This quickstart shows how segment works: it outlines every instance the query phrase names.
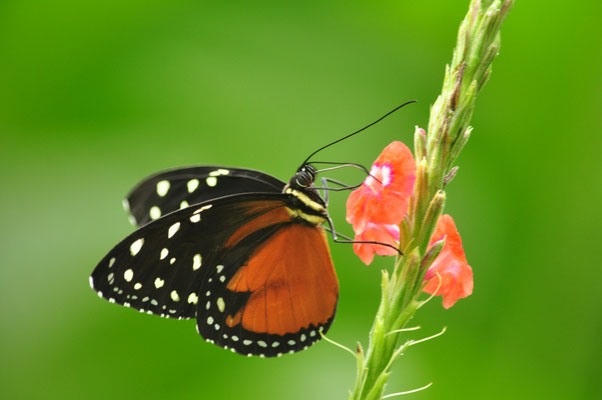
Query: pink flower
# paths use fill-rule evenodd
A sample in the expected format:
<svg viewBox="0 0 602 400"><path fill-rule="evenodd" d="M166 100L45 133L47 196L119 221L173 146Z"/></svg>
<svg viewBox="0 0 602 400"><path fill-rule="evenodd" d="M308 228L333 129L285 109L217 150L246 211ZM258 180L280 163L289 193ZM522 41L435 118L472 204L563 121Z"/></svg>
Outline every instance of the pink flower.
<svg viewBox="0 0 602 400"><path fill-rule="evenodd" d="M347 201L347 221L352 224L356 234L362 234L369 223L384 225L394 224L399 225L407 212L410 198L416 177L416 165L412 154L408 147L398 141L394 141L386 147L374 163L370 171L371 176L367 177L362 186L351 193Z"/></svg>
<svg viewBox="0 0 602 400"><path fill-rule="evenodd" d="M368 223L364 231L356 235L354 241L371 241L389 244L395 247L398 247L399 237L399 228L396 224L384 225L379 225L372 223ZM373 260L375 254L380 255L393 255L397 254L396 250L390 247L377 244L363 243L355 243L353 246L354 251L359 258L368 266Z"/></svg>
<svg viewBox="0 0 602 400"><path fill-rule="evenodd" d="M439 217L435 230L430 241L431 245L435 242L445 238L446 242L442 250L428 270L425 279L428 283L423 290L428 294L443 295L443 306L447 309L454 305L457 300L469 296L473 290L473 273L471 267L468 265L462 245L461 239L451 215L444 214Z"/></svg>

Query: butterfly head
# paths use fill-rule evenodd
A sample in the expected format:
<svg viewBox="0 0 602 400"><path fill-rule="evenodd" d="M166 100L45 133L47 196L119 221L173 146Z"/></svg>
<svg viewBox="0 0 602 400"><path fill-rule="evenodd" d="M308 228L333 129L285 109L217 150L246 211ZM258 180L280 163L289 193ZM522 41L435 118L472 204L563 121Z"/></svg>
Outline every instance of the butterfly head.
<svg viewBox="0 0 602 400"><path fill-rule="evenodd" d="M305 164L300 168L292 178L289 183L289 187L296 189L306 189L312 185L316 178L316 169L310 164Z"/></svg>

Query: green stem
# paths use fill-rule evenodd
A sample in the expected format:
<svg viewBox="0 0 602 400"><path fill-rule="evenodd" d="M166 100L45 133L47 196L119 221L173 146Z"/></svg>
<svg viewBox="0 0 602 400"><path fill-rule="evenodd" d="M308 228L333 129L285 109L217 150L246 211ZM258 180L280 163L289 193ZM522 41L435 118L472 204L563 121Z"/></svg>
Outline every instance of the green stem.
<svg viewBox="0 0 602 400"><path fill-rule="evenodd" d="M400 345L400 339L405 332L399 332L413 317L421 304L418 299L424 286L424 277L433 259L433 251L428 249L430 239L438 218L442 213L446 196L443 189L455 172L454 163L469 137L472 129L469 125L477 94L491 74L491 64L500 49L500 26L511 8L514 0L471 0L469 9L460 27L451 64L446 67L442 91L431 109L427 132L417 128L415 134L415 155L418 162L416 182L408 213L401 226L400 248L406 254L397 260L392 275L383 270L381 302L370 333L368 348L365 355L360 345L358 349L357 378L354 389L350 396L351 400L381 400L394 361L414 341ZM439 252L444 243L439 243L435 253Z"/></svg>

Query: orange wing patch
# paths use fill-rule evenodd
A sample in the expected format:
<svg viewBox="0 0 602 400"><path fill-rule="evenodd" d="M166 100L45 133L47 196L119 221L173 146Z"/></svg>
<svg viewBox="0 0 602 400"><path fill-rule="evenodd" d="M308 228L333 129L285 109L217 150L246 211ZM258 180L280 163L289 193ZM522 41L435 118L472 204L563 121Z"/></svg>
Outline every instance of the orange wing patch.
<svg viewBox="0 0 602 400"><path fill-rule="evenodd" d="M227 288L236 292L251 292L249 299L241 311L241 315L230 316L230 323L241 321L244 329L255 332L281 335L297 332L311 324L315 326L326 323L334 313L338 297L338 282L323 229L319 227L296 223L283 227L253 253L246 265L240 268L228 283Z"/></svg>

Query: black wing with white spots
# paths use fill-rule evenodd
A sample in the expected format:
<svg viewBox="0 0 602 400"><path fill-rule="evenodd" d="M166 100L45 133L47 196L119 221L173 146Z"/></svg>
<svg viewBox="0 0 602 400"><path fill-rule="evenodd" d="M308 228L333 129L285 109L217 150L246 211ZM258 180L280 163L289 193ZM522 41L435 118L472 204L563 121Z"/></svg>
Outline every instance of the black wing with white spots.
<svg viewBox="0 0 602 400"><path fill-rule="evenodd" d="M177 319L194 318L199 297L199 293L207 265L215 265L212 259L230 237L244 224L276 208L283 206L286 196L278 193L246 193L242 195L233 195L198 204L169 214L140 228L117 245L101 260L90 277L90 285L101 297L111 302L130 307L146 313Z"/></svg>
<svg viewBox="0 0 602 400"><path fill-rule="evenodd" d="M130 219L134 225L142 226L171 212L199 203L216 198L239 193L256 192L280 193L284 186L284 182L262 172L249 169L214 166L199 166L197 167L187 167L164 171L149 177L138 184L128 195L124 203L124 207L131 215Z"/></svg>

